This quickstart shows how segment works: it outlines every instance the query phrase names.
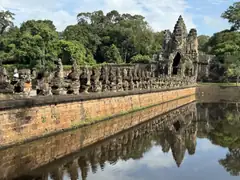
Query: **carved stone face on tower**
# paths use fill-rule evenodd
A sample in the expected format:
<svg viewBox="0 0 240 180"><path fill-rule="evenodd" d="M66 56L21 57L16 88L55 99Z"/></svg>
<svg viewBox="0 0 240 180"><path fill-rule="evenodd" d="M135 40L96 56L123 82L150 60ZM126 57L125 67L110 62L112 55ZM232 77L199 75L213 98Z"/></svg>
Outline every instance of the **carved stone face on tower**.
<svg viewBox="0 0 240 180"><path fill-rule="evenodd" d="M175 50L183 47L186 42L187 35L187 31L186 26L182 17L183 16L179 16L178 20L174 28L173 35L173 47L174 45L173 50Z"/></svg>

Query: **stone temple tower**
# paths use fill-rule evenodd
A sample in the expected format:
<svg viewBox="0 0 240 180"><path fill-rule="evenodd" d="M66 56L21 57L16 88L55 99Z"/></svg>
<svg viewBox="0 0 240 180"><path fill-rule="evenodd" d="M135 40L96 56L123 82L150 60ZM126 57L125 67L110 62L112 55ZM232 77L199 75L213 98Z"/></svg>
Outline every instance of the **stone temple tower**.
<svg viewBox="0 0 240 180"><path fill-rule="evenodd" d="M186 42L188 34L187 31L186 26L183 19L181 15L180 15L175 25L173 33L173 39L172 39L173 41L172 46L173 44L172 49L174 51L181 51L185 50L186 46Z"/></svg>
<svg viewBox="0 0 240 180"><path fill-rule="evenodd" d="M161 65L164 73L168 75L190 76L194 76L197 77L198 67L198 45L197 30L192 28L188 34L187 29L183 19L181 15L180 15L175 25L174 29L172 33L168 30L165 31L164 39L162 49L162 53L161 51L159 62Z"/></svg>

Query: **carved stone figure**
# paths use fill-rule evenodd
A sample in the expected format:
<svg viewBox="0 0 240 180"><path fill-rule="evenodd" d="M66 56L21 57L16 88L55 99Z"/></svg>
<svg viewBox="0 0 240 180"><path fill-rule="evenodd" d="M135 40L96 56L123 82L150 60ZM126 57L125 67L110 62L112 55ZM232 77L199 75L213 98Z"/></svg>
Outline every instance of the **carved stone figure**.
<svg viewBox="0 0 240 180"><path fill-rule="evenodd" d="M123 91L123 80L121 71L120 67L117 67L117 76L116 74L117 80L117 91Z"/></svg>
<svg viewBox="0 0 240 180"><path fill-rule="evenodd" d="M129 89L128 75L128 72L126 68L123 68L122 77L123 75L123 87L124 91L128 91Z"/></svg>
<svg viewBox="0 0 240 180"><path fill-rule="evenodd" d="M139 89L142 90L144 88L142 76L142 70L140 69L138 69L137 73L138 77Z"/></svg>
<svg viewBox="0 0 240 180"><path fill-rule="evenodd" d="M10 83L9 79L8 74L5 68L0 65L0 93L12 93L14 92L14 88Z"/></svg>
<svg viewBox="0 0 240 180"><path fill-rule="evenodd" d="M130 69L128 69L128 78L129 86L129 90L134 90L134 86L133 75L133 71L130 67Z"/></svg>
<svg viewBox="0 0 240 180"><path fill-rule="evenodd" d="M63 77L64 79L63 67L61 59L59 58L57 62L57 66L56 71L54 74L54 76L52 80L51 81L52 94L55 95L60 95L65 93L64 90L64 81Z"/></svg>
<svg viewBox="0 0 240 180"><path fill-rule="evenodd" d="M30 95L31 89L32 91L32 86L31 71L30 69L23 69L19 70L19 82L16 84L15 89L19 89L20 91L18 92L22 92L26 95Z"/></svg>
<svg viewBox="0 0 240 180"><path fill-rule="evenodd" d="M146 72L145 74L146 70L142 70L141 72L142 74L141 78L142 76L142 87L143 89L147 89L147 83Z"/></svg>
<svg viewBox="0 0 240 180"><path fill-rule="evenodd" d="M69 84L67 88L67 94L73 94L78 95L80 90L80 69L77 64L76 61L77 60L72 59L72 63L73 62L71 71L67 77L71 82Z"/></svg>
<svg viewBox="0 0 240 180"><path fill-rule="evenodd" d="M101 92L102 88L102 85L100 81L101 71L100 73L100 68L96 67L95 66L92 70L91 83L91 91L94 92Z"/></svg>
<svg viewBox="0 0 240 180"><path fill-rule="evenodd" d="M109 80L109 73L108 68L107 66L103 66L101 69L101 74L100 79L102 86L102 91L105 92L110 90L109 83L110 83Z"/></svg>
<svg viewBox="0 0 240 180"><path fill-rule="evenodd" d="M91 85L91 77L92 71L89 69L91 68L85 67L82 68L82 73L80 77L80 81L81 85L80 88L80 92L88 93L88 91Z"/></svg>
<svg viewBox="0 0 240 180"><path fill-rule="evenodd" d="M37 76L37 84L36 89L37 91L37 95L41 95L45 96L53 94L51 92L50 80L49 79L50 73L46 71L42 71L38 73Z"/></svg>
<svg viewBox="0 0 240 180"><path fill-rule="evenodd" d="M146 81L146 89L151 89L151 85L152 81L151 83L152 79L151 81L151 75L149 71L145 71Z"/></svg>
<svg viewBox="0 0 240 180"><path fill-rule="evenodd" d="M110 69L109 79L110 83L110 90L114 92L118 91L117 90L117 86L116 88L117 84L116 79L117 81L116 74L116 69L112 67Z"/></svg>
<svg viewBox="0 0 240 180"><path fill-rule="evenodd" d="M134 68L133 76L134 88L135 89L139 89L139 83L138 70L135 66Z"/></svg>

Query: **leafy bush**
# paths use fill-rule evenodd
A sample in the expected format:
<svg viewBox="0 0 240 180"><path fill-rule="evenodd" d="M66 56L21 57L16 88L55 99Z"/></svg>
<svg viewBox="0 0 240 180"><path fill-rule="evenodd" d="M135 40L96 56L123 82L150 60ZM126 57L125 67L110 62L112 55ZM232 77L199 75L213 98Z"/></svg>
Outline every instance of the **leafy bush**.
<svg viewBox="0 0 240 180"><path fill-rule="evenodd" d="M151 62L151 58L147 55L143 55L139 54L137 55L132 57L131 59L131 63L150 63Z"/></svg>

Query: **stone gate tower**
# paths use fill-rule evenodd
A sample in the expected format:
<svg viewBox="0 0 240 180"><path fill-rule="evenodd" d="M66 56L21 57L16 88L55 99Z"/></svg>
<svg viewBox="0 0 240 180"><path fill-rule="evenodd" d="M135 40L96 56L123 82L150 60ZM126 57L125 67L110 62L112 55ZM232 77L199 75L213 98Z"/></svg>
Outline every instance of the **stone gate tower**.
<svg viewBox="0 0 240 180"><path fill-rule="evenodd" d="M161 63L161 68L164 73L170 75L193 76L197 77L198 69L198 45L197 30L195 29L191 29L189 33L187 31L186 26L182 17L183 16L179 16L179 17L174 28L173 34L168 30L165 31L164 42L163 41L162 52L160 53L159 60L160 65Z"/></svg>

